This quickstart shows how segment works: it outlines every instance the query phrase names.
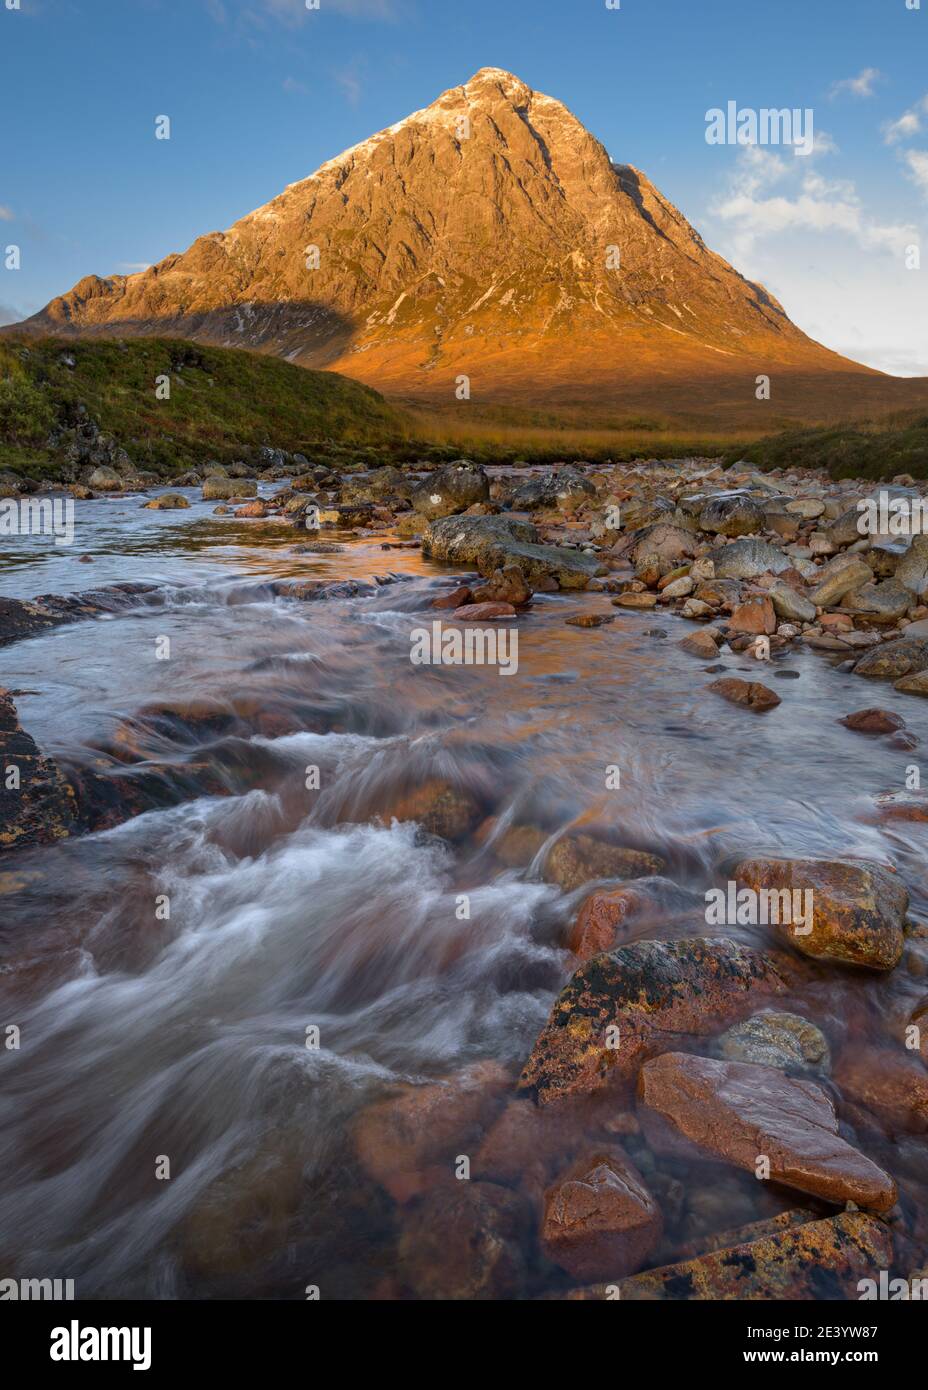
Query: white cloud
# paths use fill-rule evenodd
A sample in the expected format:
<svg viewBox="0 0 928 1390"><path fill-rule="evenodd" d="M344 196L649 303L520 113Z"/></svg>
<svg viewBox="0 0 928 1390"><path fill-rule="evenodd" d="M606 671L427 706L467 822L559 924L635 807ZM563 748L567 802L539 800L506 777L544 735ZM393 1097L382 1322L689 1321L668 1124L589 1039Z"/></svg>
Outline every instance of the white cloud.
<svg viewBox="0 0 928 1390"><path fill-rule="evenodd" d="M836 233L849 238L862 248L900 255L917 237L916 229L908 224L882 223L867 214L853 181L828 179L813 170L798 171L795 166L765 152L754 149L741 156L727 194L712 206L711 212L731 227L737 252L742 257L750 254L759 241L793 232ZM770 186L785 179L790 182L790 189L781 193L770 194Z"/></svg>
<svg viewBox="0 0 928 1390"><path fill-rule="evenodd" d="M905 153L904 159L908 169L908 176L924 196L928 197L928 151L910 150Z"/></svg>
<svg viewBox="0 0 928 1390"><path fill-rule="evenodd" d="M282 85L284 91L291 94L307 94L309 89L305 84L289 75L283 82Z"/></svg>
<svg viewBox="0 0 928 1390"><path fill-rule="evenodd" d="M0 221L14 221L14 215L11 209L4 205L0 205Z"/></svg>
<svg viewBox="0 0 928 1390"><path fill-rule="evenodd" d="M883 76L877 68L865 68L857 77L836 81L830 89L830 95L833 99L838 96L847 93L857 98L867 98L874 94L876 82Z"/></svg>
<svg viewBox="0 0 928 1390"><path fill-rule="evenodd" d="M362 82L356 67L344 68L333 73L335 80L342 89L349 103L354 106L358 104L362 95Z"/></svg>
<svg viewBox="0 0 928 1390"><path fill-rule="evenodd" d="M922 116L928 113L928 94L896 120L884 123L882 128L885 144L894 144L918 134L922 129Z"/></svg>
<svg viewBox="0 0 928 1390"><path fill-rule="evenodd" d="M117 267L121 274L133 274L143 272L151 268L151 263L145 262L136 263L123 261L118 263Z"/></svg>

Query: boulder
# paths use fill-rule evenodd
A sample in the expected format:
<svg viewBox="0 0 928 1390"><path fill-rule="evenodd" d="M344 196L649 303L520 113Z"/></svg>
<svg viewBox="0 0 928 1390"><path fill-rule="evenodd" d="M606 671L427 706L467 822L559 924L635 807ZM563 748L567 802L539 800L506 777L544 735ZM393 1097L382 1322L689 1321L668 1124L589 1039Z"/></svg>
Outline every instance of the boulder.
<svg viewBox="0 0 928 1390"><path fill-rule="evenodd" d="M816 619L816 607L806 595L784 581L777 581L770 589L769 598L778 617L788 622L811 623Z"/></svg>
<svg viewBox="0 0 928 1390"><path fill-rule="evenodd" d="M917 596L923 596L928 590L928 535L919 534L912 537L910 548L899 561L895 569L895 578L907 591Z"/></svg>
<svg viewBox="0 0 928 1390"><path fill-rule="evenodd" d="M869 677L895 680L928 669L928 641L903 637L870 650L857 661L853 669L855 674Z"/></svg>
<svg viewBox="0 0 928 1390"><path fill-rule="evenodd" d="M699 514L699 526L701 530L732 537L743 537L763 531L765 524L764 507L747 493L722 493L708 500Z"/></svg>
<svg viewBox="0 0 928 1390"><path fill-rule="evenodd" d="M928 1072L922 1062L899 1046L895 1049L871 1047L846 1048L839 1058L834 1071L834 1079L847 1099L871 1112L894 1134L928 1134Z"/></svg>
<svg viewBox="0 0 928 1390"><path fill-rule="evenodd" d="M430 1193L405 1216L397 1252L398 1273L403 1285L423 1300L462 1301L466 1302L517 1299L523 1294L526 1275L524 1251L530 1234L531 1214L525 1198L509 1189L487 1182L461 1181Z"/></svg>
<svg viewBox="0 0 928 1390"><path fill-rule="evenodd" d="M618 1285L595 1285L570 1294L569 1298L594 1300L618 1297L619 1301L692 1300L784 1301L857 1300L860 1296L860 1281L893 1267L894 1245L890 1229L881 1219L858 1212L847 1212L828 1219L810 1221L772 1235L708 1253L686 1261L646 1271L622 1280Z"/></svg>
<svg viewBox="0 0 928 1390"><path fill-rule="evenodd" d="M883 734L892 733L904 728L906 723L900 716L891 711L873 707L850 713L838 721L849 729L866 734Z"/></svg>
<svg viewBox="0 0 928 1390"><path fill-rule="evenodd" d="M726 1061L744 1062L784 1069L800 1067L827 1071L830 1063L830 1052L827 1040L818 1027L799 1015L775 1010L764 1010L750 1018L736 1024L717 1039L713 1049L714 1054Z"/></svg>
<svg viewBox="0 0 928 1390"><path fill-rule="evenodd" d="M828 1093L813 1081L787 1076L775 1068L671 1052L645 1062L638 1080L639 1113L648 1142L656 1152L684 1158L710 1158L755 1173L762 1159L770 1181L838 1205L853 1201L858 1207L881 1213L895 1206L898 1194L893 1178L840 1137L836 1109Z"/></svg>
<svg viewBox="0 0 928 1390"><path fill-rule="evenodd" d="M843 600L843 607L866 617L872 623L891 623L906 615L913 602L912 594L895 579L887 579L880 582L869 582L846 594Z"/></svg>
<svg viewBox="0 0 928 1390"><path fill-rule="evenodd" d="M479 1142L501 1108L509 1082L508 1073L496 1063L480 1061L447 1078L420 1086L404 1085L398 1093L364 1108L355 1120L352 1133L355 1152L364 1170L399 1203L407 1202L441 1179L454 1181L454 1161L456 1156Z"/></svg>
<svg viewBox="0 0 928 1390"><path fill-rule="evenodd" d="M775 546L762 539L753 538L736 540L731 544L714 550L711 556L718 579L753 579L767 572L778 574L792 567L791 559Z"/></svg>
<svg viewBox="0 0 928 1390"><path fill-rule="evenodd" d="M904 927L909 895L900 880L886 869L875 865L836 860L759 858L741 861L733 871L737 883L760 893L763 889L776 895L791 894L811 895L811 924L804 920L772 923L773 931L807 957L880 970L892 970L900 960L904 946Z"/></svg>
<svg viewBox="0 0 928 1390"><path fill-rule="evenodd" d="M730 627L731 632L757 635L762 634L772 635L777 629L777 616L772 601L767 597L756 597L748 600L736 608L731 616Z"/></svg>
<svg viewBox="0 0 928 1390"><path fill-rule="evenodd" d="M76 803L74 790L55 763L41 754L33 739L21 727L14 701L9 691L0 688L0 851L54 842L70 835L76 826Z"/></svg>
<svg viewBox="0 0 928 1390"><path fill-rule="evenodd" d="M413 489L410 501L415 512L430 520L451 516L467 510L470 506L489 501L489 481L483 468L467 460L461 460L441 467Z"/></svg>
<svg viewBox="0 0 928 1390"><path fill-rule="evenodd" d="M664 861L655 855L609 843L584 834L571 834L563 837L555 843L547 855L542 872L544 881L557 884L567 893L587 883L601 879L633 879L660 873L664 867Z"/></svg>
<svg viewBox="0 0 928 1390"><path fill-rule="evenodd" d="M628 1091L644 1061L686 1040L708 1037L755 1010L760 1001L784 993L793 979L791 963L782 955L751 950L731 940L695 938L672 941L641 941L595 956L580 967L555 1001L548 1023L537 1040L520 1078L519 1088L543 1105L605 1090Z"/></svg>
<svg viewBox="0 0 928 1390"><path fill-rule="evenodd" d="M255 497L257 493L257 482L209 475L204 481L202 487L202 497L204 501L213 500L217 501L248 497Z"/></svg>
<svg viewBox="0 0 928 1390"><path fill-rule="evenodd" d="M845 553L836 556L822 567L818 574L818 580L808 596L817 607L826 608L839 602L847 594L872 580L872 572L867 564L857 555Z"/></svg>
<svg viewBox="0 0 928 1390"><path fill-rule="evenodd" d="M537 544L537 531L532 524L510 516L460 517L453 516L431 522L423 537L422 546L425 557L446 563L476 567L482 576L487 577L511 564L517 565L529 585L536 589L550 588L552 584L563 589L585 589L591 578L607 571L595 556L560 547Z"/></svg>
<svg viewBox="0 0 928 1390"><path fill-rule="evenodd" d="M189 508L190 504L187 498L181 494L168 492L160 495L143 504L143 509L168 510Z"/></svg>
<svg viewBox="0 0 928 1390"><path fill-rule="evenodd" d="M88 486L95 491L122 491L124 484L124 479L113 467L103 465L93 471L88 479Z"/></svg>
<svg viewBox="0 0 928 1390"><path fill-rule="evenodd" d="M730 702L758 712L765 712L779 705L782 700L770 689L759 682L750 682L734 677L724 677L706 686L708 690L721 696Z"/></svg>
<svg viewBox="0 0 928 1390"><path fill-rule="evenodd" d="M637 1169L617 1146L583 1154L546 1192L540 1242L545 1256L581 1282L622 1277L641 1269L660 1241L663 1230L662 1212Z"/></svg>

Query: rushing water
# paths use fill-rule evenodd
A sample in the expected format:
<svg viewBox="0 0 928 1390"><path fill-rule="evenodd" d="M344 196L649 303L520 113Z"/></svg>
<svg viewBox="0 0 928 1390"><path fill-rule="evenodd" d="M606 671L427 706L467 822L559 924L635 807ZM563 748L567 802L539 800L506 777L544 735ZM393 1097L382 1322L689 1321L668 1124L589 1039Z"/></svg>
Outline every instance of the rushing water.
<svg viewBox="0 0 928 1390"><path fill-rule="evenodd" d="M760 718L706 695L703 665L675 645L690 628L668 615L628 613L595 632L564 626L571 613L612 610L607 595L539 596L519 625L519 672L505 679L492 667L414 667L409 631L436 616L428 607L450 578L410 549L383 550L379 540L347 541L344 554L297 555L292 527L216 517L192 496L189 512L141 511L138 497L79 503L74 548L34 539L3 543L0 593L21 598L141 579L159 586L159 601L22 642L0 653L0 684L15 692L23 727L70 770L155 764L206 769L224 790L141 815L115 828L4 861L19 891L0 894L0 1022L19 1025L23 1046L0 1063L0 1274L73 1277L81 1295L185 1297L225 1292L295 1298L322 1270L335 1295L370 1297L390 1267L390 1213L354 1190L344 1138L354 1113L396 1081L439 1077L482 1057L519 1067L571 966L562 937L576 899L523 873L504 871L473 841L456 849L378 816L405 788L436 778L460 779L495 814L556 831L584 819L662 855L693 907L688 929L702 931L702 893L735 851L859 855L896 864L923 913L925 826L878 820L874 798L900 789L917 753L847 731L836 718L871 701L872 689L814 652L791 651L765 671L785 703ZM900 967L889 979L860 981L870 1027L904 1016L925 992L924 980ZM391 578L373 596L304 604L273 596L269 579ZM924 737L923 705L880 685L878 698ZM817 1020L834 1039L845 1025L839 999L822 996ZM734 674L757 663L728 653L718 663ZM162 710L196 703L198 717L184 722ZM471 894L470 921L455 914L459 893ZM606 790L608 766L621 767L621 789ZM319 767L319 791L306 788L308 767ZM305 1046L308 1027L319 1027L320 1047ZM157 659L161 637L170 638L170 660Z"/></svg>

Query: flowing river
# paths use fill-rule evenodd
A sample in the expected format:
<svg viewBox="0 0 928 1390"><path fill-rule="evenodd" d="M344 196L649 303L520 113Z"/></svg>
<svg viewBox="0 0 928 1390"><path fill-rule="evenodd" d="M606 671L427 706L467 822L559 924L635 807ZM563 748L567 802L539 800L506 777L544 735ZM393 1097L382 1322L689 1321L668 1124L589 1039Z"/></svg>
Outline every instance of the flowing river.
<svg viewBox="0 0 928 1390"><path fill-rule="evenodd" d="M870 690L819 653L792 648L764 672L785 702L768 717L734 709L705 692L704 664L676 646L691 628L667 614L623 613L601 630L565 626L572 613L615 612L606 594L539 595L519 624L518 669L412 665L410 632L440 616L429 606L454 576L410 549L348 539L341 554L295 554L299 534L284 524L218 517L191 491L189 511L142 511L140 496L77 503L77 544L57 549L50 539L5 540L0 551L0 594L22 598L140 580L158 587L151 602L17 643L0 652L0 684L13 692L23 728L72 775L156 767L162 802L110 829L8 857L0 866L0 1025L19 1027L21 1049L0 1054L0 1275L74 1278L79 1296L302 1298L308 1284L333 1297L374 1298L398 1276L390 1205L359 1184L346 1143L354 1115L397 1083L442 1077L483 1058L520 1068L573 966L564 933L581 897L499 864L472 835L453 847L387 814L402 793L436 779L466 786L492 816L556 831L592 823L664 858L677 895L667 921L642 922L639 935L704 935L704 893L736 853L861 856L894 865L908 885L915 919L926 913L925 825L880 818L876 798L902 790L920 751L850 733L837 718L869 702ZM859 979L817 992L815 1020L833 1042L907 1016L927 990L917 968ZM376 592L304 603L276 595L273 580L374 580ZM881 684L877 702L901 713L916 736L928 736L924 705ZM767 1209L732 1180L729 1226ZM911 1167L916 1139L888 1137L876 1160ZM728 653L717 666L757 678L757 662ZM730 930L749 942L765 929Z"/></svg>

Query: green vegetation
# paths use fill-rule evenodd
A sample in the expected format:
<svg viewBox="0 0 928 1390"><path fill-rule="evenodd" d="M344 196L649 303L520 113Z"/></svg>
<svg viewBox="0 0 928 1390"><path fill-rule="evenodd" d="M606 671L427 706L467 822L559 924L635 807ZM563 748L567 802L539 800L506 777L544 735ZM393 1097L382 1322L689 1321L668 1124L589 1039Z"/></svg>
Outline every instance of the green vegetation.
<svg viewBox="0 0 928 1390"><path fill-rule="evenodd" d="M763 470L794 467L826 469L833 479L858 477L875 480L887 480L899 474L909 474L916 478L928 477L928 415L911 414L875 423L863 423L855 426L794 430L760 440L743 449L727 451L725 458L727 465L743 459Z"/></svg>
<svg viewBox="0 0 928 1390"><path fill-rule="evenodd" d="M310 371L272 357L236 350L203 347L177 339L147 338L128 341L39 339L0 337L0 468L39 477L60 478L74 427L89 419L126 451L135 467L169 478L209 459L227 463L262 445L310 455L326 445L344 449L399 441L405 434L404 417L372 389L331 373ZM170 399L156 399L156 377L169 377Z"/></svg>

